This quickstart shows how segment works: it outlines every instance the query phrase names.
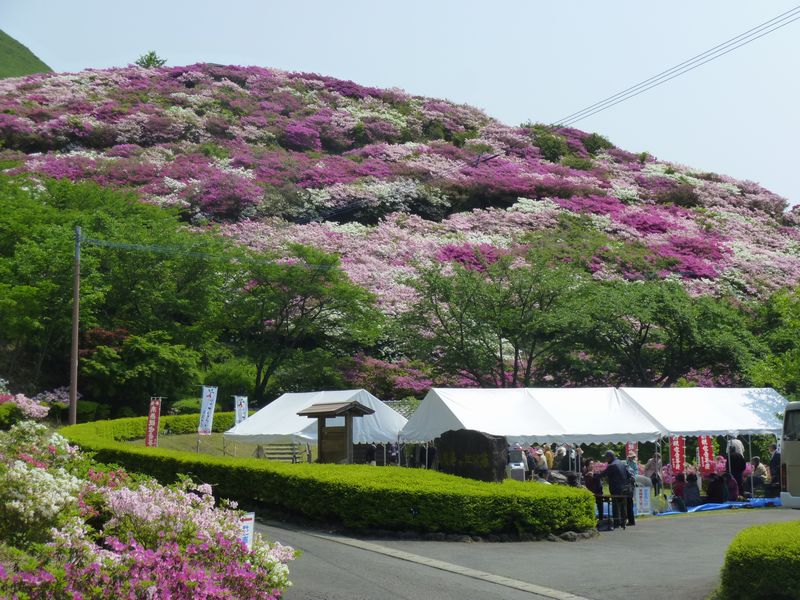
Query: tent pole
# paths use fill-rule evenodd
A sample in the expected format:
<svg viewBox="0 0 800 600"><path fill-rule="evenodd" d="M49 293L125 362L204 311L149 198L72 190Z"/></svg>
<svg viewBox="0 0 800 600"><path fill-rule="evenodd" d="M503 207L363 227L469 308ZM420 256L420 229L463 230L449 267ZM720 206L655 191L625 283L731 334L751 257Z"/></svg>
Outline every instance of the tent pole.
<svg viewBox="0 0 800 600"><path fill-rule="evenodd" d="M749 458L751 465L750 484L751 490L751 494L750 498L752 502L754 495L754 473L752 469L752 445L751 440L752 434L748 432L748 450Z"/></svg>
<svg viewBox="0 0 800 600"><path fill-rule="evenodd" d="M429 459L429 455L428 442L426 442L425 445L425 469L428 469Z"/></svg>
<svg viewBox="0 0 800 600"><path fill-rule="evenodd" d="M383 466L387 466L387 444L385 443L382 444L383 450L383 460L384 458Z"/></svg>

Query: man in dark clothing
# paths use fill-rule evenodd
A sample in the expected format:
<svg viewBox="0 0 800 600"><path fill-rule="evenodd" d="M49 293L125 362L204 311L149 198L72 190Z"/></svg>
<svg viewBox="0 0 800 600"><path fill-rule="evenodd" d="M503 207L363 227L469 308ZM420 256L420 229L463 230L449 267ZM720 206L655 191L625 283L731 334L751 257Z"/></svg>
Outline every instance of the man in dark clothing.
<svg viewBox="0 0 800 600"><path fill-rule="evenodd" d="M780 488L781 480L781 454L777 449L777 445L772 443L769 447L771 454L771 459L769 464L770 476L770 483Z"/></svg>
<svg viewBox="0 0 800 600"><path fill-rule="evenodd" d="M608 465L606 469L597 476L600 478L608 478L609 488L612 497L612 505L614 526L624 526L627 519L627 512L626 499L621 497L631 492L628 489L629 475L626 464L620 460L616 458L614 452L609 450L605 455Z"/></svg>
<svg viewBox="0 0 800 600"><path fill-rule="evenodd" d="M732 443L730 445L729 462L730 472L734 480L736 481L739 492L743 491L743 474L747 466L747 462L742 453L737 446ZM735 501L737 498L731 498L730 501Z"/></svg>

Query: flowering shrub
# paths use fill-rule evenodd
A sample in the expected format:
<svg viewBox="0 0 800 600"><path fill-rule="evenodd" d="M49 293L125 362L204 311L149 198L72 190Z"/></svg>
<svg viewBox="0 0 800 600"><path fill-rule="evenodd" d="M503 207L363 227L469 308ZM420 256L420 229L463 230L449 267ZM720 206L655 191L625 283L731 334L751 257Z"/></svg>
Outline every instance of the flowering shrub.
<svg viewBox="0 0 800 600"><path fill-rule="evenodd" d="M15 564L0 561L0 596L27 598L73 597L78 598L134 597L173 598L250 598L277 599L289 584L287 563L296 556L291 548L269 543L256 533L251 551L241 540L240 513L231 502L216 506L210 485L197 485L187 479L167 488L141 476L131 477L124 471L95 466L60 435L35 422L25 421L0 434L0 544L14 548L18 556L29 555ZM7 552L0 556L15 556Z"/></svg>
<svg viewBox="0 0 800 600"><path fill-rule="evenodd" d="M557 211L589 215L589 225L624 245L636 241L673 266L655 272L662 277L679 277L690 292L761 297L780 287L796 284L800 273L798 218L784 212L787 201L758 185L620 150L601 136L574 129L541 126L509 127L468 106L360 85L312 73L289 73L273 69L202 64L146 70L136 67L69 74L39 74L0 82L0 129L6 154L22 161L19 171L137 190L144 201L180 209L188 220L234 222L225 231L246 245L285 247L294 242L316 243L341 254L351 277L381 297L388 314L403 309L411 297L402 282L418 264L437 256L443 246L491 245L499 249L510 247L531 229L551 228ZM599 254L591 267L597 279L631 279L631 271ZM446 223L445 227L411 218L402 234L411 243L400 252L392 251L402 219L411 216ZM371 226L337 235L336 228L352 223ZM278 239L258 239L279 229ZM291 222L326 221L324 226ZM366 256L378 243L378 256Z"/></svg>

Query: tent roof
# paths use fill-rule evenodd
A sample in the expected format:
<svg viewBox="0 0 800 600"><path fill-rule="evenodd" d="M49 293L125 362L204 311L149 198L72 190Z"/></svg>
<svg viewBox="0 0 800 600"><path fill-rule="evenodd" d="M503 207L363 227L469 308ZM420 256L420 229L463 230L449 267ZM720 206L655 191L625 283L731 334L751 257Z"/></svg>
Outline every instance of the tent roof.
<svg viewBox="0 0 800 600"><path fill-rule="evenodd" d="M503 435L512 440L526 440L536 435L563 434L564 430L524 388L483 389L471 388L432 388L428 393L401 432L401 439L410 442L420 442L433 440L443 432L453 429L473 429L496 435Z"/></svg>
<svg viewBox="0 0 800 600"><path fill-rule="evenodd" d="M533 441L542 442L569 442L582 444L599 443L617 443L655 441L661 437L661 427L644 413L629 397L619 393L615 388L607 388L540 388L527 390L564 429L566 433L561 440L551 436Z"/></svg>
<svg viewBox="0 0 800 600"><path fill-rule="evenodd" d="M223 434L227 440L254 444L300 442L317 442L317 421L296 414L314 404L329 403L345 403L358 402L376 412L353 421L354 443L384 443L396 441L399 432L406 423L406 419L364 389L355 390L324 391L301 393L290 393L284 394Z"/></svg>
<svg viewBox="0 0 800 600"><path fill-rule="evenodd" d="M658 425L642 413L630 399L621 395L613 388L540 388L464 389L434 388L428 394L401 433L401 438L410 442L430 441L449 429L474 429L497 435L503 435L511 442L535 442L608 443L632 441L651 441L661 437Z"/></svg>
<svg viewBox="0 0 800 600"><path fill-rule="evenodd" d="M358 417L362 417L366 415L373 414L374 410L354 400L350 402L344 402L324 403L314 404L296 413L300 416L322 418L327 418L340 416L348 414Z"/></svg>
<svg viewBox="0 0 800 600"><path fill-rule="evenodd" d="M633 401L641 410L658 423L664 434L694 436L705 435L778 434L782 428L782 424L775 414L784 410L787 400L772 388L623 388L618 391Z"/></svg>

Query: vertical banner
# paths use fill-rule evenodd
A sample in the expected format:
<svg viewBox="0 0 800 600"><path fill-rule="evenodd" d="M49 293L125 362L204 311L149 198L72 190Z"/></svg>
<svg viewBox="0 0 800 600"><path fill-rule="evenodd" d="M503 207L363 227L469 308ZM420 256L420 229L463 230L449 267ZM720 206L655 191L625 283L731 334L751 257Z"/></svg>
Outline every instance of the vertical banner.
<svg viewBox="0 0 800 600"><path fill-rule="evenodd" d="M202 396L200 420L198 430L198 434L203 435L210 435L212 431L213 417L217 394L217 387L207 386L202 386Z"/></svg>
<svg viewBox="0 0 800 600"><path fill-rule="evenodd" d="M248 550L252 550L254 530L255 513L249 512L244 515L239 519L242 526L242 535L240 539L247 546Z"/></svg>
<svg viewBox="0 0 800 600"><path fill-rule="evenodd" d="M672 436L670 439L670 463L673 473L684 473L685 456L685 441L683 436Z"/></svg>
<svg viewBox="0 0 800 600"><path fill-rule="evenodd" d="M651 501L651 488L646 486L638 486L634 488L633 501L636 515L651 514L652 510Z"/></svg>
<svg viewBox="0 0 800 600"><path fill-rule="evenodd" d="M235 420L235 425L237 425L248 417L248 396L234 396Z"/></svg>
<svg viewBox="0 0 800 600"><path fill-rule="evenodd" d="M700 436L698 439L699 466L701 473L709 473L714 471L714 457L712 440L712 436Z"/></svg>
<svg viewBox="0 0 800 600"><path fill-rule="evenodd" d="M637 463L638 461L638 442L627 442L625 445L625 460L632 454L636 456Z"/></svg>
<svg viewBox="0 0 800 600"><path fill-rule="evenodd" d="M145 446L150 447L158 447L158 432L161 403L162 397L151 397L149 407L145 441Z"/></svg>

